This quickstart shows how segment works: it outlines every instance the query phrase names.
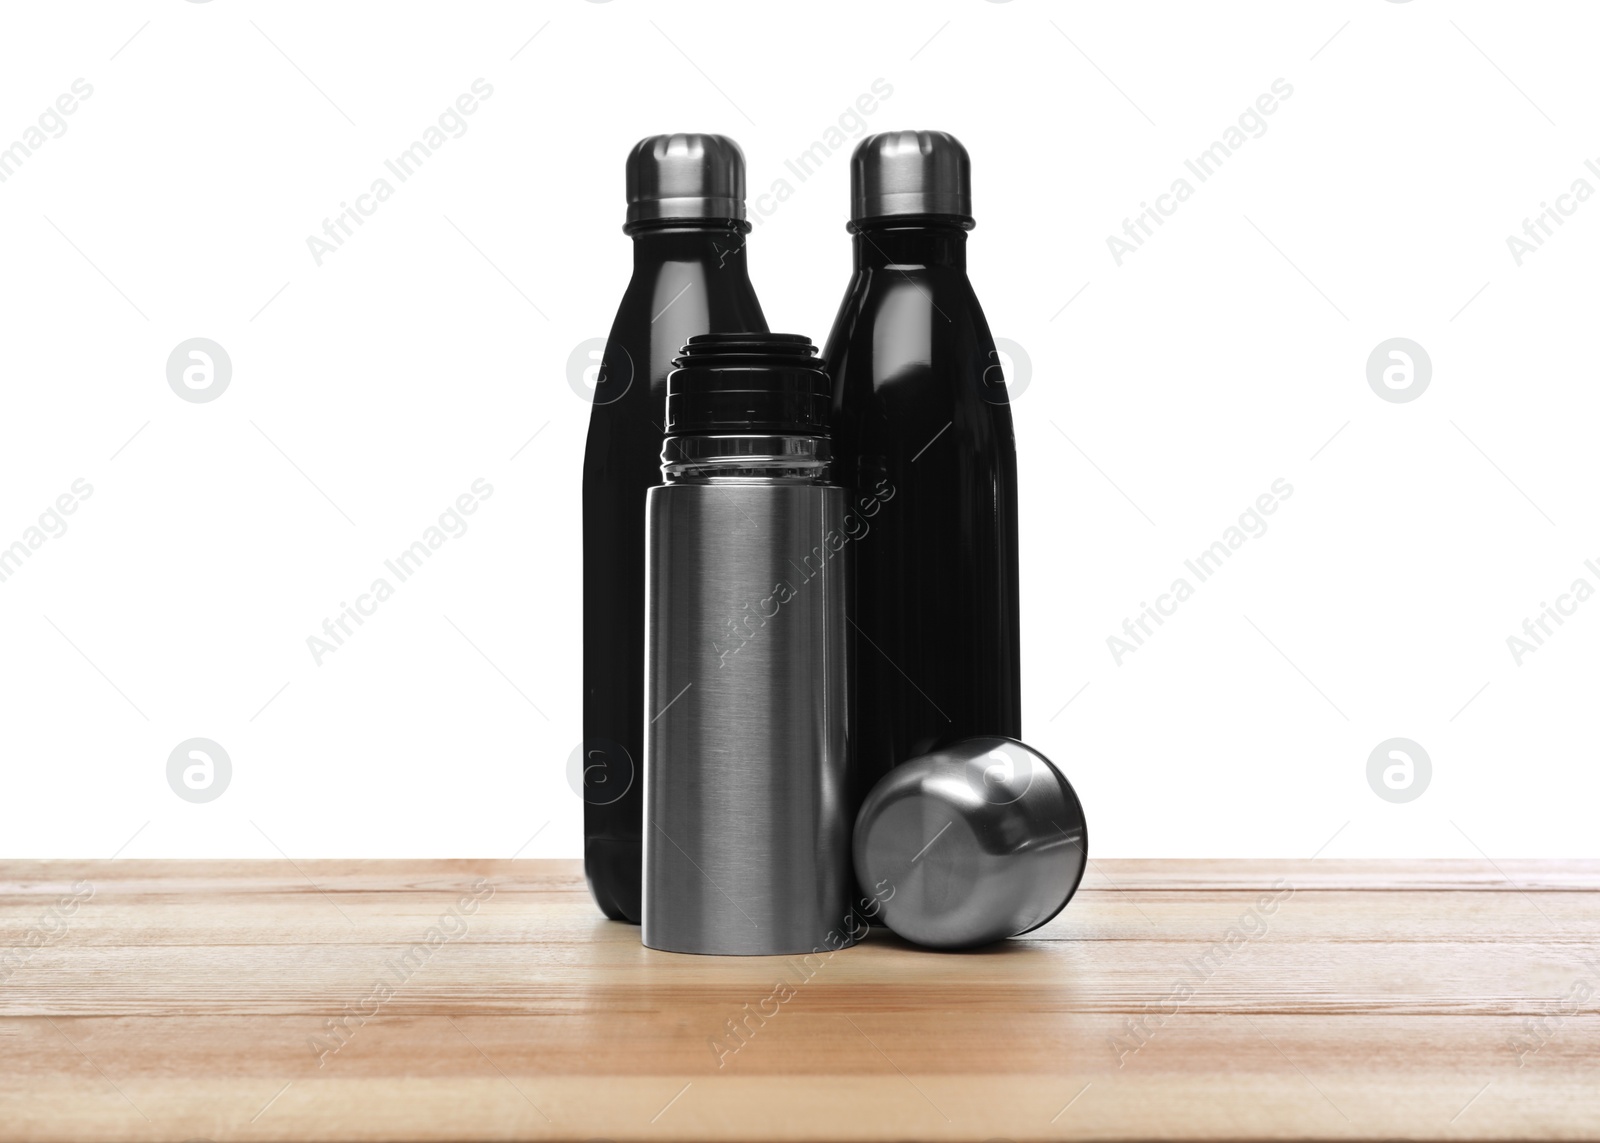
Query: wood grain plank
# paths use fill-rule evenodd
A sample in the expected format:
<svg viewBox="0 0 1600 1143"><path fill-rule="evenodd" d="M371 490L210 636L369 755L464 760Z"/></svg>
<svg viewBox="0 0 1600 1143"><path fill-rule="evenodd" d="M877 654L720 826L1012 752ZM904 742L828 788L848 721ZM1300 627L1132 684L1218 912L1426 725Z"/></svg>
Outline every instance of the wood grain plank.
<svg viewBox="0 0 1600 1143"><path fill-rule="evenodd" d="M0 862L0 1140L561 1139L1594 1138L1600 1126L1600 862L1099 862L1072 906L1037 934L972 954L929 954L878 930L859 948L808 958L693 958L642 949L637 929L602 920L591 905L576 861L269 862Z"/></svg>

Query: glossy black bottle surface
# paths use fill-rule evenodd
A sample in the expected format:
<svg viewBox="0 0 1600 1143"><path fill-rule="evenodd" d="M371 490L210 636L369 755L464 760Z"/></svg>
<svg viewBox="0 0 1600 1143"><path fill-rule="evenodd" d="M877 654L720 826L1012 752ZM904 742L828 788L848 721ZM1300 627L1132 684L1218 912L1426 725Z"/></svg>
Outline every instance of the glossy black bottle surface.
<svg viewBox="0 0 1600 1143"><path fill-rule="evenodd" d="M893 766L959 739L983 734L1021 738L1016 459L1011 410L990 330L966 274L966 232L971 224L964 151L952 137L932 132L905 132L865 139L853 158L854 274L823 354L834 382L832 426L836 479L851 489L855 582L853 614L856 740L853 805ZM912 163L895 156L910 147Z"/></svg>
<svg viewBox="0 0 1600 1143"><path fill-rule="evenodd" d="M767 325L747 274L743 193L743 158L733 140L707 134L648 138L636 146L628 161L629 232L634 244L634 271L611 330L594 392L583 470L583 792L585 804L585 872L594 898L607 917L638 924L641 914L644 705L645 501L648 488L660 484L667 373L689 337L709 332L766 331Z"/></svg>

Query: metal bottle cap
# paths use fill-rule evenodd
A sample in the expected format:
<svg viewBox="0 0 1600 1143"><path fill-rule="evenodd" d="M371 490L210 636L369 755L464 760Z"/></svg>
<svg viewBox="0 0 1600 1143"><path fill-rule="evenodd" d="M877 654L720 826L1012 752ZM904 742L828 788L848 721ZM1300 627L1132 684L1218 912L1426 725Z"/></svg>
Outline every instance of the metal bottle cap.
<svg viewBox="0 0 1600 1143"><path fill-rule="evenodd" d="M861 910L906 939L932 948L951 949L975 946L1028 932L1050 921L1076 892L1087 861L1087 831L1081 803L1063 775L1042 755L1016 740L999 737L974 737L915 758L895 768L874 787L861 808L854 827L853 856L861 893L882 907L876 919L870 903Z"/></svg>
<svg viewBox="0 0 1600 1143"><path fill-rule="evenodd" d="M942 215L958 217L971 227L970 159L965 148L953 135L939 131L898 131L872 135L863 140L854 151L851 162L852 202L851 223L888 216L911 215Z"/></svg>
<svg viewBox="0 0 1600 1143"><path fill-rule="evenodd" d="M647 137L635 145L629 154L626 165L627 212L625 230L640 222L673 219L745 219L745 161L741 149L733 139L717 134L679 133Z"/></svg>

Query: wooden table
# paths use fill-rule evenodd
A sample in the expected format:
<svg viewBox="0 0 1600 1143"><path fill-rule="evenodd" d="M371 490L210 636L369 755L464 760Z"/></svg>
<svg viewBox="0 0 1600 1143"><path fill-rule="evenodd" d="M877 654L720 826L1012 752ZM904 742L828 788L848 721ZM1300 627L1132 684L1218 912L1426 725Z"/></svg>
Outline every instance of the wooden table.
<svg viewBox="0 0 1600 1143"><path fill-rule="evenodd" d="M1075 902L1038 934L974 954L925 953L879 930L861 947L814 958L695 958L643 950L637 929L602 920L573 861L0 862L0 1140L578 1139L1413 1138L1600 1137L1600 862L1096 862Z"/></svg>

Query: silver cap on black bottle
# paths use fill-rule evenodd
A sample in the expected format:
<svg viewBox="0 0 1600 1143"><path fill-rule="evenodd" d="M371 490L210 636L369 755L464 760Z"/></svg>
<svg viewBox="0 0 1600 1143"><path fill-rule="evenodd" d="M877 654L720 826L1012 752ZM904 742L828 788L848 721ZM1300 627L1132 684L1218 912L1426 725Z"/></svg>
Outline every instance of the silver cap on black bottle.
<svg viewBox="0 0 1600 1143"><path fill-rule="evenodd" d="M647 221L679 219L745 219L745 159L736 141L718 134L679 133L646 137L634 146L626 162L627 215L625 228Z"/></svg>
<svg viewBox="0 0 1600 1143"><path fill-rule="evenodd" d="M882 217L909 215L941 215L958 217L971 227L970 159L964 146L954 136L942 131L899 131L870 135L857 146L851 160L852 224Z"/></svg>

